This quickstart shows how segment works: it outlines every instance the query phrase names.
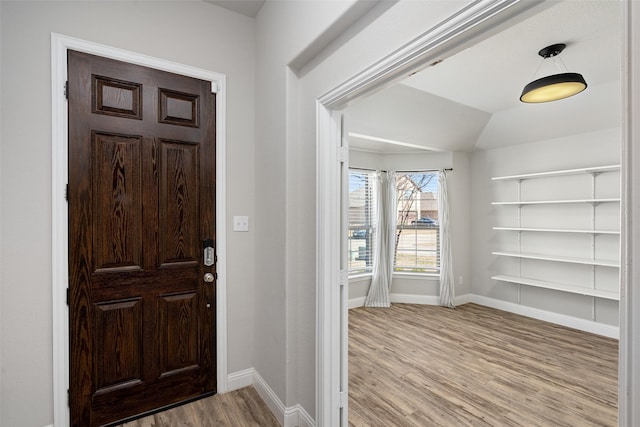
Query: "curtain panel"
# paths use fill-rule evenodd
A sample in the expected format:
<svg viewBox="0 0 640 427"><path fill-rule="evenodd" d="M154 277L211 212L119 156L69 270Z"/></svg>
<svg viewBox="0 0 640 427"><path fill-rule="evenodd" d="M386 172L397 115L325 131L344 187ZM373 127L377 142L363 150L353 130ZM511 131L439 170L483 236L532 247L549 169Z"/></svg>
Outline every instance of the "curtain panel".
<svg viewBox="0 0 640 427"><path fill-rule="evenodd" d="M376 252L374 258L372 282L364 306L371 307L390 307L390 290L394 266L396 218L397 214L396 193L396 181L394 171L378 173L379 184L378 199L378 226L376 236Z"/></svg>

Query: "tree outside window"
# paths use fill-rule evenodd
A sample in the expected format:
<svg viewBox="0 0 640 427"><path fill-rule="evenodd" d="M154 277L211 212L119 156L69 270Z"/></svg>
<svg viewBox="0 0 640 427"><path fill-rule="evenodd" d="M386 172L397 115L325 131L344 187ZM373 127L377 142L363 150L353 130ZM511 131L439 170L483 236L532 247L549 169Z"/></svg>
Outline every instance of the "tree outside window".
<svg viewBox="0 0 640 427"><path fill-rule="evenodd" d="M438 190L438 172L408 172L396 174L396 178L398 201L398 211L396 233L396 254L394 271L399 272L426 273L439 273L439 255L440 243L439 239Z"/></svg>

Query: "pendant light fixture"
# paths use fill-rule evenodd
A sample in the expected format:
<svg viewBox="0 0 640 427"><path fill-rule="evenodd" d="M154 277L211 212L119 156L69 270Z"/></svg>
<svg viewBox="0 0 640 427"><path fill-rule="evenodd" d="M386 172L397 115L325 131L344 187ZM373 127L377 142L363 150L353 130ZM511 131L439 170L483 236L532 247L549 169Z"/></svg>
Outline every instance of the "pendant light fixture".
<svg viewBox="0 0 640 427"><path fill-rule="evenodd" d="M525 86L520 97L521 101L527 103L540 103L553 101L563 99L574 95L583 91L587 88L587 84L583 76L578 73L566 72L566 67L559 58L555 58L565 49L566 44L555 44L539 50L538 54L543 58L543 62L551 58L562 72L537 79L533 81Z"/></svg>

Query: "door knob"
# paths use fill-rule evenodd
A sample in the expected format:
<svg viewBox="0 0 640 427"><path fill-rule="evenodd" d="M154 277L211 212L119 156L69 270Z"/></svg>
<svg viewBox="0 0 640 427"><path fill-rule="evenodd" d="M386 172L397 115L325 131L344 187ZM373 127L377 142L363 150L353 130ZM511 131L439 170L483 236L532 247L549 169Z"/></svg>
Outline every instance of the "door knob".
<svg viewBox="0 0 640 427"><path fill-rule="evenodd" d="M204 276L204 282L209 283L213 282L214 280L214 275L211 273L206 273Z"/></svg>

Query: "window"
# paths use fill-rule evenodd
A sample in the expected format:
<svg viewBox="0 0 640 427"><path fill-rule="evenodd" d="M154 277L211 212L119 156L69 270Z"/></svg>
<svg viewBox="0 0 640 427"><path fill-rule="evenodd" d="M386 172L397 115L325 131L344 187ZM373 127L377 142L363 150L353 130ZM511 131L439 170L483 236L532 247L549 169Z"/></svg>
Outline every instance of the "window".
<svg viewBox="0 0 640 427"><path fill-rule="evenodd" d="M377 185L376 172L350 169L349 174L349 219L348 242L348 274L372 273L375 250L376 216Z"/></svg>
<svg viewBox="0 0 640 427"><path fill-rule="evenodd" d="M396 252L394 270L396 272L433 273L438 274L440 269L440 252L438 198L438 172L404 172L396 174L397 206Z"/></svg>
<svg viewBox="0 0 640 427"><path fill-rule="evenodd" d="M404 172L396 174L396 183L397 213L394 272L400 272L431 274L440 274L440 236L438 202L438 172ZM372 272L375 250L375 237L377 232L376 205L378 188L376 177L376 172L350 169L349 174L349 221L348 244L348 271L350 275Z"/></svg>

